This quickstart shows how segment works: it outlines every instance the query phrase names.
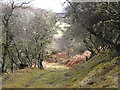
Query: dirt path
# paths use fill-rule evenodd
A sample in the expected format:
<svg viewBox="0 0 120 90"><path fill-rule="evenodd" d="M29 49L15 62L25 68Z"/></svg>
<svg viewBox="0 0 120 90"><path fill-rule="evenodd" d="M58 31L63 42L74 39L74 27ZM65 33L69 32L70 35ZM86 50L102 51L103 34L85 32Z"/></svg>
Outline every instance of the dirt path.
<svg viewBox="0 0 120 90"><path fill-rule="evenodd" d="M13 87L19 88L23 87L21 88L43 88L50 87L48 88L57 87L61 87L65 84L61 84L65 82L63 81L66 80L66 74L65 74L67 69L69 69L69 68L63 65L62 65L55 63L49 63L45 61L44 60L43 65L44 69L32 68L31 69L29 68L19 70L14 73L12 74L14 75L8 76L10 75L5 75L3 79L5 81L3 85L4 88L13 88Z"/></svg>
<svg viewBox="0 0 120 90"><path fill-rule="evenodd" d="M59 63L49 63L45 61L42 62L44 68L47 69L51 69L62 70L69 69L69 68L63 65L57 64Z"/></svg>
<svg viewBox="0 0 120 90"><path fill-rule="evenodd" d="M52 87L54 87L52 85L57 81L53 79L53 80L50 78L55 78L56 77L58 81L60 77L63 78L64 78L64 70L69 69L69 68L63 65L59 65L58 63L49 63L45 61L42 62L44 68L44 72L42 74L42 72L32 80L26 83L23 87L23 88L27 88L28 86L28 88L32 86L31 85L37 82L40 83L41 82L46 83L44 84ZM48 78L47 74L48 76L48 71L50 75L50 77ZM47 82L43 80L46 79L47 81ZM51 77L51 74L55 74L53 75Z"/></svg>
<svg viewBox="0 0 120 90"><path fill-rule="evenodd" d="M41 78L44 74L40 74L40 75L36 77L25 85L24 86L23 88L28 87L32 84L37 80Z"/></svg>

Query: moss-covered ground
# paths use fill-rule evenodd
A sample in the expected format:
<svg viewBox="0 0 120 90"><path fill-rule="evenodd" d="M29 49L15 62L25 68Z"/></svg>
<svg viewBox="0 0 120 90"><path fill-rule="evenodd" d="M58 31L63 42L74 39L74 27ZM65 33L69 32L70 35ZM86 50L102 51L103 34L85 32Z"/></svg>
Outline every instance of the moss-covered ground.
<svg viewBox="0 0 120 90"><path fill-rule="evenodd" d="M48 68L40 70L41 69L33 68L28 68L20 70L17 71L12 74L3 74L3 78L2 76L3 82L3 88L118 88L118 68L120 57L120 56L117 56L115 51L108 51L100 53L98 55L92 58L83 64L77 65L76 67L72 68L68 68L64 66L60 65L56 63L51 63Z"/></svg>

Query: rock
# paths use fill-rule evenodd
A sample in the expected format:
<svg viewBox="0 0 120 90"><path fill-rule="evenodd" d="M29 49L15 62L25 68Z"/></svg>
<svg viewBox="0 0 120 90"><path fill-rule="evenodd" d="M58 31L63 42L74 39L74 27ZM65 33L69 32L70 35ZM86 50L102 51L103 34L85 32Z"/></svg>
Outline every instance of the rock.
<svg viewBox="0 0 120 90"><path fill-rule="evenodd" d="M91 85L95 83L96 82L90 82L87 84Z"/></svg>
<svg viewBox="0 0 120 90"><path fill-rule="evenodd" d="M55 82L48 82L48 84L53 84Z"/></svg>
<svg viewBox="0 0 120 90"><path fill-rule="evenodd" d="M65 73L66 78L67 77L72 75L68 73Z"/></svg>

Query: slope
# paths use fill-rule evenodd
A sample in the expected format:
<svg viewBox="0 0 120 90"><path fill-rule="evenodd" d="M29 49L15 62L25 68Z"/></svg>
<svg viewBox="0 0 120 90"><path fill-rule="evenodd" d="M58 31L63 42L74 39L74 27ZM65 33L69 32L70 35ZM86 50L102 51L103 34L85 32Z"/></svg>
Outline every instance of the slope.
<svg viewBox="0 0 120 90"><path fill-rule="evenodd" d="M102 87L117 88L118 86L118 66L120 63L117 61L120 60L120 56L116 56L116 52L114 51L105 51L107 52L102 52L96 56L92 58L88 61L81 65L81 64L76 66L73 68L67 68L61 65L56 64L52 64L50 65L52 66L54 65L54 69L53 67L51 68L49 67L48 69L40 70L36 68L29 68L17 71L15 73L11 74L3 74L3 88L15 88L15 87L19 88L23 87L21 88L104 88ZM56 68L55 66L56 65Z"/></svg>

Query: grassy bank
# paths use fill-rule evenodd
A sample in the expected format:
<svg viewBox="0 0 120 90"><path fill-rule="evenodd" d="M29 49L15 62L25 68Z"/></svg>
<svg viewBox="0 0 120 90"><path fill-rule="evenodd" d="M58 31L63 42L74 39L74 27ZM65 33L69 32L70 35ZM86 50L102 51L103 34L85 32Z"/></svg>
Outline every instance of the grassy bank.
<svg viewBox="0 0 120 90"><path fill-rule="evenodd" d="M35 68L30 69L30 68L25 69L14 72L16 73L10 74L3 74L3 88L24 88L104 88L108 87L111 88L117 88L118 86L118 60L120 60L120 56L116 56L116 52L114 51L105 51L107 52L102 52L96 56L92 58L88 61L81 65L77 65L76 67L70 69L60 65L53 63L55 64L51 64L51 69L50 67L47 69L42 70Z"/></svg>

